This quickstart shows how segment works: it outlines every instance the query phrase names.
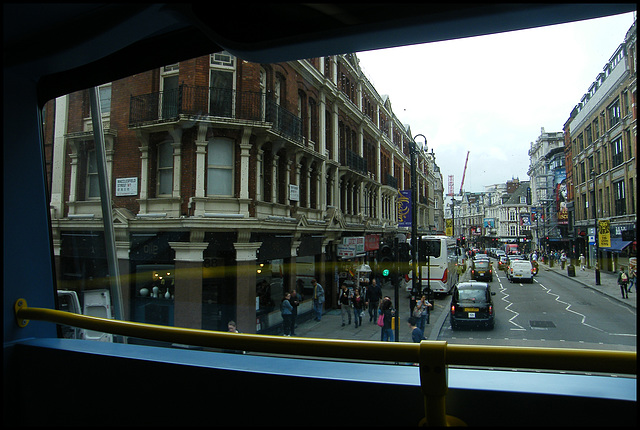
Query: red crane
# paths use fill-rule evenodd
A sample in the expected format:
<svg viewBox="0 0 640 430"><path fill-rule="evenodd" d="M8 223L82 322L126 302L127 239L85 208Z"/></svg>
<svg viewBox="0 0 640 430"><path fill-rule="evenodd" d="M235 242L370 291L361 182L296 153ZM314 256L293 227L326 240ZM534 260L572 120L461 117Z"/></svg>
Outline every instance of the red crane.
<svg viewBox="0 0 640 430"><path fill-rule="evenodd" d="M467 152L467 154L464 169L461 183L460 192L459 194L462 195L463 191L463 187L466 171L469 154L470 151Z"/></svg>

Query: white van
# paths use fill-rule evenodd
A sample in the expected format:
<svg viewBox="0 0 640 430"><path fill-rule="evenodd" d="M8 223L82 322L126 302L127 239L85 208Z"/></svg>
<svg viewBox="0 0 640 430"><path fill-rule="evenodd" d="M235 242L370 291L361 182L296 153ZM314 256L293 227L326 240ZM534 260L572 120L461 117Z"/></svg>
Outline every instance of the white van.
<svg viewBox="0 0 640 430"><path fill-rule="evenodd" d="M96 290L85 290L83 296L84 301L83 310L84 315L110 319L112 319L110 293L108 289L100 289ZM81 329L81 338L89 340L94 340L104 342L113 342L113 335L109 333L105 333L87 329Z"/></svg>
<svg viewBox="0 0 640 430"><path fill-rule="evenodd" d="M58 309L60 310L77 314L83 314L78 296L76 292L71 290L57 290L58 302ZM63 338L77 339L81 338L81 329L67 325L61 324L61 332Z"/></svg>
<svg viewBox="0 0 640 430"><path fill-rule="evenodd" d="M527 260L512 260L510 264L507 272L507 276L511 282L521 282L526 280L531 283L533 282L534 271L531 262Z"/></svg>

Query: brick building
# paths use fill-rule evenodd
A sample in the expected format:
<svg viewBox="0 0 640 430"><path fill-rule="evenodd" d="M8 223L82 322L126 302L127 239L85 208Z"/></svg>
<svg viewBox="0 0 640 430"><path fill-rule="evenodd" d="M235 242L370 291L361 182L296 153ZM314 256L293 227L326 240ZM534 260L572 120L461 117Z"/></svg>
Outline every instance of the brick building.
<svg viewBox="0 0 640 430"><path fill-rule="evenodd" d="M224 52L171 64L98 87L105 140L106 167L126 320L224 331L228 320L236 320L243 332L271 332L280 322L279 304L284 291L302 287L305 298L299 312L310 311L310 280L315 277L327 289L327 308L335 304L338 283L349 276L349 267L363 261L373 262L377 245L411 229L398 226L399 191L410 189L411 130L394 115L389 98L378 94L359 68L357 56L352 54L275 64L252 64ZM88 89L47 102L43 113L45 150L51 193L51 214L59 287L79 290L104 287L107 272L97 162ZM423 150L417 153L418 226L420 232L442 231L442 195L442 179L433 155ZM360 238L368 245L343 259L337 253L345 238Z"/></svg>

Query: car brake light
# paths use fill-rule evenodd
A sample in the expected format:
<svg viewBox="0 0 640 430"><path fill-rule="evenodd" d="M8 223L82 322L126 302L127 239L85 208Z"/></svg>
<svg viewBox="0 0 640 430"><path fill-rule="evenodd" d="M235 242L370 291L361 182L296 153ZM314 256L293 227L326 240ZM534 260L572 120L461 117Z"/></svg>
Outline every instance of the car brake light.
<svg viewBox="0 0 640 430"><path fill-rule="evenodd" d="M455 305L451 305L451 313L455 313Z"/></svg>
<svg viewBox="0 0 640 430"><path fill-rule="evenodd" d="M447 281L448 275L448 268L444 270L444 272L443 277L441 281L444 283L448 282Z"/></svg>
<svg viewBox="0 0 640 430"><path fill-rule="evenodd" d="M490 316L493 312L493 309L492 304L491 306L490 304L488 310Z"/></svg>

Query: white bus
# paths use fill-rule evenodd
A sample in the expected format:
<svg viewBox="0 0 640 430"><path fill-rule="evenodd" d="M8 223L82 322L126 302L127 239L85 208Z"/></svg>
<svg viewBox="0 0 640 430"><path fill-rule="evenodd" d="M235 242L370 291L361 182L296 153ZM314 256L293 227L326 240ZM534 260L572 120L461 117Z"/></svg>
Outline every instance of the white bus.
<svg viewBox="0 0 640 430"><path fill-rule="evenodd" d="M432 292L442 294L449 294L458 281L458 273L457 269L458 257L458 249L455 239L448 236L440 235L426 235L421 237L418 246L418 254L421 267L421 287L424 292L429 286ZM407 292L412 292L412 274L410 271L406 287Z"/></svg>

